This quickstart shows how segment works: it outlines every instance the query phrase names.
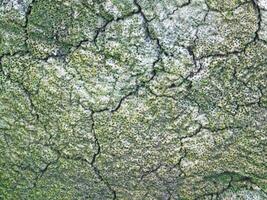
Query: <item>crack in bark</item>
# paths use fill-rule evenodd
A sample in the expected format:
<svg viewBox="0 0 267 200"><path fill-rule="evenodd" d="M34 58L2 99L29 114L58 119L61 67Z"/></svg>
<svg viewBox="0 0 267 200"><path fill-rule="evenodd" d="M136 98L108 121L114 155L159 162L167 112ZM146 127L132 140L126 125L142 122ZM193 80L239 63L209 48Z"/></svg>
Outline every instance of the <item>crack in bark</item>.
<svg viewBox="0 0 267 200"><path fill-rule="evenodd" d="M26 97L27 101L28 100L31 110L31 114L36 117L36 120L39 120L39 115L37 111L37 109L34 103L33 102L32 98L32 94L24 85L24 84L19 81L15 80L11 78L10 74L5 74L3 68L2 63L2 59L6 56L14 56L20 53L21 52L15 52L14 54L10 54L10 53L0 56L0 71L4 77L6 77L11 83L15 83L22 91Z"/></svg>
<svg viewBox="0 0 267 200"><path fill-rule="evenodd" d="M176 7L172 12L168 13L166 18L162 19L161 22L162 22L167 19L171 17L173 15L181 8L189 6L192 2L193 1L189 0L188 1L178 6L176 6Z"/></svg>
<svg viewBox="0 0 267 200"><path fill-rule="evenodd" d="M255 42L259 40L260 39L259 34L259 33L261 29L262 17L261 10L258 4L258 1L256 0L252 0L252 2L254 9L255 9L258 21L257 24L257 30L255 32L255 36L253 40Z"/></svg>
<svg viewBox="0 0 267 200"><path fill-rule="evenodd" d="M24 42L26 47L28 48L29 33L28 31L29 19L31 15L33 7L33 5L38 1L36 0L32 0L28 7L26 12L25 15L25 23L23 27L25 29L24 34L25 32L25 38Z"/></svg>
<svg viewBox="0 0 267 200"><path fill-rule="evenodd" d="M153 173L157 172L163 165L160 163L159 165L154 168L153 168L150 170L143 172L143 173L140 178L141 181L143 181L143 179Z"/></svg>
<svg viewBox="0 0 267 200"><path fill-rule="evenodd" d="M101 146L100 144L97 136L95 130L94 112L93 111L91 115L92 125L92 131L94 136L95 142L95 144L97 148L97 152L95 153L94 154L92 159L90 163L90 164L95 172L99 179L100 180L104 183L112 194L113 196L113 200L115 200L117 197L116 191L115 191L107 180L105 180L100 171L96 165L96 160L99 155L100 157L101 151Z"/></svg>
<svg viewBox="0 0 267 200"><path fill-rule="evenodd" d="M148 92L149 92L157 97L162 97L171 98L176 101L178 100L174 97L166 95L159 95L152 91L147 85L149 83L156 77L157 73L156 65L162 61L162 55L170 56L165 50L159 39L153 35L149 26L150 21L146 16L141 6L137 0L134 0L134 4L138 8L121 17L109 19L100 27L96 29L93 40L87 39L81 40L76 44L72 45L66 54L51 54L44 58L39 59L47 62L49 58L58 58L63 59L70 53L78 49L88 42L93 42L96 47L97 45L97 41L100 34L105 32L106 29L111 23L120 21L137 14L141 16L143 21L143 27L145 31L145 39L156 43L157 53L157 58L153 62L151 76L149 80L137 83L134 89L120 99L117 105L113 108L111 110L107 108L91 111L92 128L91 126L94 139L94 144L95 146L93 155L91 161L79 155L75 157L67 156L62 156L62 158L71 159L85 162L91 166L94 172L100 181L103 182L113 196L113 200L117 198L117 192L102 174L97 165L97 160L101 155L101 145L95 131L95 124L94 113L108 112L113 113L120 109L124 101L126 101L130 96L138 94L139 88L146 88ZM196 71L193 71L187 75L179 85L171 84L169 88L179 87L184 83L188 81L192 84L191 78L196 75L201 71L203 66L198 62L203 59L212 57L218 58L245 53L247 47L252 43L260 41L259 33L262 27L262 17L261 10L256 0L252 0L253 5L257 15L257 29L255 32L255 36L252 41L248 42L243 49L224 53L218 53L206 55L199 57L196 56L194 50L194 45L196 44L198 29L197 30L195 39L192 46L185 47L192 59ZM181 165L188 153L186 147L185 149L183 140L187 138L193 138L204 129L213 132L236 129L241 129L248 128L245 126L234 126L210 127L206 125L199 124L199 127L191 135L187 135L180 138L181 146L179 161L172 168L178 168L181 173L179 176L186 177L187 175ZM0 71L3 75L21 88L29 103L32 110L31 113L36 113L37 121L39 117L35 110L36 109L33 101L31 92L20 82L17 81L10 78L10 74L5 74L2 64L2 59L5 57L11 57L17 55L22 55L30 52L18 51L13 53L5 53L0 56ZM262 98L264 97L264 92L262 87L258 86L260 96L257 102L253 102L240 104L236 101L237 110L243 106L247 107L256 104L263 106ZM24 26L26 38L25 43L27 45L29 37L28 28L29 20L35 0L33 0L30 5L26 13L25 24ZM233 174L229 174L230 180L228 184L219 191L212 193L205 194L204 196L209 196L209 195L217 197L232 187L233 179ZM155 173L164 165L161 163L153 169L144 172L141 176L141 180L142 180L151 173ZM39 174L36 178L36 185L38 180L38 179L42 177L52 164L52 162L46 164L44 168L39 169ZM181 7L178 7L167 16L172 15ZM182 7L189 5L192 2L189 0L188 2L182 5ZM169 197L167 198L171 199L172 193L168 190ZM236 80L238 80L235 71L233 75ZM245 177L244 179L252 181L250 177ZM199 108L201 107L200 103L195 102ZM246 87L248 87L244 81L240 80ZM204 18L204 22L209 12L208 11ZM21 168L26 168L31 166L21 166ZM213 10L210 7L209 10Z"/></svg>

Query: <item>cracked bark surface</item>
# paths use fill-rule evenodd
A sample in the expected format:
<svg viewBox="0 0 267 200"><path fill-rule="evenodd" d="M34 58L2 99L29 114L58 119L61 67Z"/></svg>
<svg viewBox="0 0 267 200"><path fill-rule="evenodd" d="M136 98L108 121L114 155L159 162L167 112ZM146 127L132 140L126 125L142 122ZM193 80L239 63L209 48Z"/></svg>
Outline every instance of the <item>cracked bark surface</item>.
<svg viewBox="0 0 267 200"><path fill-rule="evenodd" d="M79 0L0 0L0 187L0 199L175 199L179 200L208 199L267 199L267 114L266 110L267 106L267 0L226 0L222 1L208 0Z"/></svg>

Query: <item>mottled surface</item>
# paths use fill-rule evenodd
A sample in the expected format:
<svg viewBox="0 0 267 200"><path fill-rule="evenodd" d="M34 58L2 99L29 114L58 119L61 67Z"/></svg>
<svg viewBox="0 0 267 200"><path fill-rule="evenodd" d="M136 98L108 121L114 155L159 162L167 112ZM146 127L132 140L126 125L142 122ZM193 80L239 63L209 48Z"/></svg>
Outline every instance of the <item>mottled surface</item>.
<svg viewBox="0 0 267 200"><path fill-rule="evenodd" d="M190 199L261 200L267 199L267 73L267 0L92 0L0 0L0 199L121 199L125 200L162 199L192 200Z"/></svg>

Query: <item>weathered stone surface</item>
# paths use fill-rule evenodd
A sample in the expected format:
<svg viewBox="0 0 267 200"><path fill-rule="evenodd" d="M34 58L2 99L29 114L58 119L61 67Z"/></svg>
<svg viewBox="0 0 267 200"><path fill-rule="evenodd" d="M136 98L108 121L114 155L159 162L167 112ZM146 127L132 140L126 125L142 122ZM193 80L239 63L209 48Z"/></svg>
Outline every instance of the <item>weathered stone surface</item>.
<svg viewBox="0 0 267 200"><path fill-rule="evenodd" d="M267 111L267 5L266 0L226 0L222 1L208 0L29 0L0 0L0 187L0 199L178 199L184 200L199 199L267 199Z"/></svg>

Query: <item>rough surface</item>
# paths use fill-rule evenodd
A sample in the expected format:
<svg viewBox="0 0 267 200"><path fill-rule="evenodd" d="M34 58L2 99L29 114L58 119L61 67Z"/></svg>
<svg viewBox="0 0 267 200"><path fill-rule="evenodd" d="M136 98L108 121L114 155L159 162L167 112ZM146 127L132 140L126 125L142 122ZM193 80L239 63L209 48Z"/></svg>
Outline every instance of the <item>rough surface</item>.
<svg viewBox="0 0 267 200"><path fill-rule="evenodd" d="M267 0L57 0L0 0L0 199L152 199L179 199L183 200L200 199L267 200L267 88Z"/></svg>

